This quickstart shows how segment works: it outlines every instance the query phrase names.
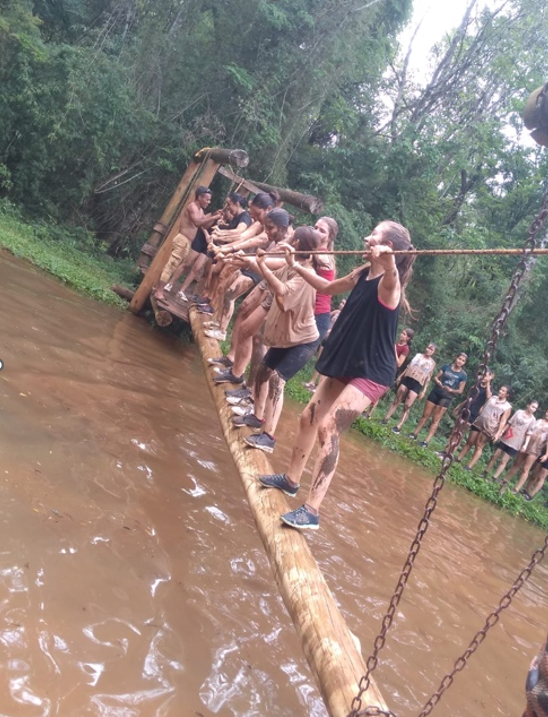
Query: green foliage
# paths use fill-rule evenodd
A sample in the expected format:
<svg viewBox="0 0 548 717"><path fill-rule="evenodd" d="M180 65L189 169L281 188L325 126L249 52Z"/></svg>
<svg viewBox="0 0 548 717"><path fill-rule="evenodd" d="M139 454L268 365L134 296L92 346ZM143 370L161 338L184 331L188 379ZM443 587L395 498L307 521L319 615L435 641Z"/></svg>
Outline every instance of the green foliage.
<svg viewBox="0 0 548 717"><path fill-rule="evenodd" d="M115 261L99 249L93 237L83 229L71 230L52 223L47 224L42 221L32 224L24 221L16 210L3 201L0 205L0 245L18 257L26 259L35 265L51 274L73 288L94 298L125 309L128 305L109 289L113 284L118 283L130 286L140 280L132 262Z"/></svg>

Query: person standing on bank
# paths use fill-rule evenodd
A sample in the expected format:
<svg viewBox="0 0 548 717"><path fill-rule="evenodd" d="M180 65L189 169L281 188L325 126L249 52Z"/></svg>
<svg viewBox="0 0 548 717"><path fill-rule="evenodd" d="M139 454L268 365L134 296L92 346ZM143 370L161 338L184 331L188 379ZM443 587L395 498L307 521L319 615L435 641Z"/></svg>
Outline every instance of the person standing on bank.
<svg viewBox="0 0 548 717"><path fill-rule="evenodd" d="M484 447L488 442L497 443L503 433L512 411L512 406L509 401L510 391L509 386L502 386L496 396L492 396L485 403L471 426L467 441L458 456L459 463L473 447L474 449L473 455L465 470L471 470L480 458Z"/></svg>
<svg viewBox="0 0 548 717"><path fill-rule="evenodd" d="M305 505L280 517L285 524L298 529L319 529L319 510L335 472L338 460L340 436L365 409L384 394L393 383L396 373L395 346L400 305L410 310L405 295L405 288L410 278L415 257L411 254L394 256L393 250L414 250L407 229L391 220L378 225L364 241L370 265L359 267L345 277L329 282L307 268L294 264L299 274L318 291L332 295L352 291L327 341L316 368L324 377L300 419L299 428L287 474L259 475L258 480L265 488L276 488L291 496L297 495L300 485L300 479L316 440L320 445L312 476L312 483Z"/></svg>
<svg viewBox="0 0 548 717"><path fill-rule="evenodd" d="M427 447L435 433L443 416L446 412L454 395L462 395L467 379L467 375L463 368L468 358L466 353L460 352L452 364L445 364L434 378L435 387L428 396L422 416L414 432L409 434L409 438L415 440L427 421L431 418L431 425L425 440L418 444L423 447Z"/></svg>

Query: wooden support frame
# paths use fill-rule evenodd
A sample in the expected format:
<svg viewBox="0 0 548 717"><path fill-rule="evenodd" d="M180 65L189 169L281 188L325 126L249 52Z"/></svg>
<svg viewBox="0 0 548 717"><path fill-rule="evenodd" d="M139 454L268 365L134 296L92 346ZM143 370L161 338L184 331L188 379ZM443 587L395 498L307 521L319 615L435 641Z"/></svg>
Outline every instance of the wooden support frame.
<svg viewBox="0 0 548 717"><path fill-rule="evenodd" d="M357 694L359 681L366 671L365 663L312 554L305 536L297 530L283 527L278 516L289 508L281 491L263 489L256 479L257 474L274 472L264 453L247 447L242 439L242 429L236 429L232 423L232 414L224 396L225 385L215 385L208 375L208 385L218 411L223 433L237 468L281 595L294 624L304 652L331 717L348 717L353 699ZM206 359L219 355L218 341L207 338L195 306L189 309L189 319L196 342L200 350L206 373L212 373ZM362 704L386 710L386 705L375 683L371 679L371 686L362 698Z"/></svg>
<svg viewBox="0 0 548 717"><path fill-rule="evenodd" d="M141 283L135 292L134 296L129 305L130 310L137 315L142 311L154 287L160 278L163 268L167 262L171 253L173 237L177 234L179 216L189 202L194 201L194 193L197 186L202 185L209 186L221 164L220 160L238 162L238 166L246 166L248 158L244 150L228 150L216 148L211 149L207 148L195 154L193 160L189 166L170 201L160 221L164 225L164 218L170 217L164 240L151 262ZM155 228L153 234L149 239L148 244L159 244L162 238L161 233Z"/></svg>

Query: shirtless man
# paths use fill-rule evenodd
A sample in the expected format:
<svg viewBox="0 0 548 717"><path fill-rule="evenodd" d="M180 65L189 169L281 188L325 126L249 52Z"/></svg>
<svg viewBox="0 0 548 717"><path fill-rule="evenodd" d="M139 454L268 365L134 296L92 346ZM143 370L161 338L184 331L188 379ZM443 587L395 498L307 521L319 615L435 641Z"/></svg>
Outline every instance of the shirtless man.
<svg viewBox="0 0 548 717"><path fill-rule="evenodd" d="M159 281L154 292L155 298L160 300L164 298L164 289L175 271L182 261L187 253L187 249L196 237L198 229L208 229L221 217L222 209L212 214L204 214L211 202L212 194L208 187L202 185L196 188L194 201L189 203L181 213L179 232L173 239L171 255L163 270Z"/></svg>

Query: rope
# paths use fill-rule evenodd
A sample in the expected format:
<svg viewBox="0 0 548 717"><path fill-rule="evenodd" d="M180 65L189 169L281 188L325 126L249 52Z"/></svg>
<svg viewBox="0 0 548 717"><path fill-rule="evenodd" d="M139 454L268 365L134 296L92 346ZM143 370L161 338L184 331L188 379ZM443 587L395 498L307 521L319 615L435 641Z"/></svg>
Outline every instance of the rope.
<svg viewBox="0 0 548 717"><path fill-rule="evenodd" d="M506 255L510 256L523 254L523 249L517 248L502 249L501 247L495 249L438 249L416 250L396 250L391 253L395 255L437 256L467 255L478 256L487 255L502 256ZM312 255L362 256L368 253L366 250L343 250L325 251L319 250L317 251L310 251L305 253ZM548 255L548 248L537 248L529 251L528 255ZM281 252L266 252L265 256L275 256L280 257Z"/></svg>

